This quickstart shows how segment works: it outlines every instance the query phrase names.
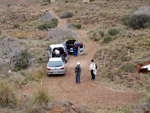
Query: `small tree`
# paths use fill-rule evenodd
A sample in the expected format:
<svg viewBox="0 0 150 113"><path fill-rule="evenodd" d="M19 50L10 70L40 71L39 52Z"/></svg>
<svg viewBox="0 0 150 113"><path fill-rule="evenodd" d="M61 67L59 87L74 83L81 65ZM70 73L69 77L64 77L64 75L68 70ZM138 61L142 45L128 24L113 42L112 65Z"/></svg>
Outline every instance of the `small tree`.
<svg viewBox="0 0 150 113"><path fill-rule="evenodd" d="M30 50L25 49L25 47L20 44L17 40L9 37L8 37L4 39L0 42L0 63L1 61L0 65L4 65L9 64L10 69L14 69L19 67L19 69L23 68L27 68L27 65L28 67L30 63L31 65L32 61L31 55L29 51Z"/></svg>
<svg viewBox="0 0 150 113"><path fill-rule="evenodd" d="M134 15L130 18L129 22L129 26L133 28L134 29L138 29L147 27L145 25L146 23L150 23L150 16L145 14L141 14L139 15Z"/></svg>

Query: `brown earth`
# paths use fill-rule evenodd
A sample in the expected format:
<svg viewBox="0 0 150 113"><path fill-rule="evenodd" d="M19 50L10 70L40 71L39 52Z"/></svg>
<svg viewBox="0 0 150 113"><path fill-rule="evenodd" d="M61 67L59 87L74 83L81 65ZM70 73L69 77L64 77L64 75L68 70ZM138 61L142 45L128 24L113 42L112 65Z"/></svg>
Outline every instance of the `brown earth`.
<svg viewBox="0 0 150 113"><path fill-rule="evenodd" d="M87 37L87 31L81 30L74 30L78 35L79 36L79 40L82 40L84 37L88 42L89 43L84 42L84 51L85 55L80 56L76 57L70 55L68 61L65 66L66 66L66 72L65 76L53 76L49 77L45 74L43 78L41 84L35 83L28 85L24 86L22 90L20 91L21 93L26 95L30 95L41 87L47 90L49 93L52 99L53 100L57 101L58 100L64 100L69 101L75 104L77 104L83 106L87 106L89 110L99 113L114 109L118 106L131 106L139 102L139 98L141 97L141 93L131 89L124 90L120 89L115 89L111 86L106 86L108 85L101 84L101 77L96 76L96 80L95 81L91 81L91 77L89 69L90 60L91 60L96 52L100 47L97 43ZM81 62L82 73L81 74L81 83L76 85L75 81L75 77L74 68L76 65L77 61ZM58 20L59 18L59 23L58 27L62 26L66 26L67 22L66 21L61 19L57 16ZM52 10L51 13L55 13ZM45 65L45 71L46 69L46 63Z"/></svg>

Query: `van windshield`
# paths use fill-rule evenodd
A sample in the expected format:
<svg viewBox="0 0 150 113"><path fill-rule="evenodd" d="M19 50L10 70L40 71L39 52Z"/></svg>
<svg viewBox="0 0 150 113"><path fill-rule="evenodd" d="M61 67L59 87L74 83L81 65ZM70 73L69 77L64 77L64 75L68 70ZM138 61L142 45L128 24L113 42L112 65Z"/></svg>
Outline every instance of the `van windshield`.
<svg viewBox="0 0 150 113"><path fill-rule="evenodd" d="M61 61L50 61L48 65L48 67L62 67L63 65Z"/></svg>

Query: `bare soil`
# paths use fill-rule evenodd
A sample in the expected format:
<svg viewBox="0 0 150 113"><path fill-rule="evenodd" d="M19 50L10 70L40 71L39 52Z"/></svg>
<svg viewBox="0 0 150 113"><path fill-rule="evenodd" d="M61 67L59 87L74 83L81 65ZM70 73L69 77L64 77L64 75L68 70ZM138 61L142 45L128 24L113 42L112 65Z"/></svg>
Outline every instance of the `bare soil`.
<svg viewBox="0 0 150 113"><path fill-rule="evenodd" d="M131 89L124 90L120 89L120 90L112 88L112 86L108 86L103 84L101 84L101 77L96 76L96 80L94 81L91 80L91 77L89 69L90 61L93 57L96 52L100 47L100 45L88 38L87 33L87 31L81 30L74 30L78 35L79 36L79 40L82 40L83 37L85 39L89 42L87 43L83 41L84 45L84 51L85 55L80 55L77 57L70 55L68 61L65 66L66 66L66 72L65 76L50 76L44 75L44 76L41 83L40 84L36 83L31 84L23 87L20 92L23 94L30 95L41 87L47 90L49 93L52 99L53 100L57 101L58 100L64 100L69 101L75 104L77 104L83 106L87 106L88 109L95 112L100 113L108 111L113 109L117 107L118 106L131 106L139 102L139 98L141 97L141 93ZM75 74L74 69L78 60L81 64L82 71L81 76L81 83L76 85L75 80ZM58 27L62 26L66 26L67 22L66 21L61 19L57 16L58 20L59 18L59 23ZM46 63L45 65L45 72L46 70ZM52 11L51 9L51 13L55 13Z"/></svg>

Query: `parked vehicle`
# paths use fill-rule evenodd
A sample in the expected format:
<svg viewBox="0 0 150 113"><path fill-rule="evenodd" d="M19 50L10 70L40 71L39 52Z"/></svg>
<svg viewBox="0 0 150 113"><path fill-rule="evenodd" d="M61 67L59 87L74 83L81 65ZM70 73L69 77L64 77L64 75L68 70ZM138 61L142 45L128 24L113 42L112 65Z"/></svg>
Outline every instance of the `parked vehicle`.
<svg viewBox="0 0 150 113"><path fill-rule="evenodd" d="M67 50L63 44L52 44L54 45L50 45L48 49L48 58L53 58L57 56L54 54L55 49L59 50L60 54L60 56L64 62L67 62L67 60L69 57Z"/></svg>
<svg viewBox="0 0 150 113"><path fill-rule="evenodd" d="M74 51L73 47L76 40L69 40L67 41L66 42L66 47L69 54L73 54L74 52Z"/></svg>
<svg viewBox="0 0 150 113"><path fill-rule="evenodd" d="M56 57L58 58L50 58L48 63L47 66L47 75L59 75L60 74L65 75L65 66L62 60L63 59Z"/></svg>

